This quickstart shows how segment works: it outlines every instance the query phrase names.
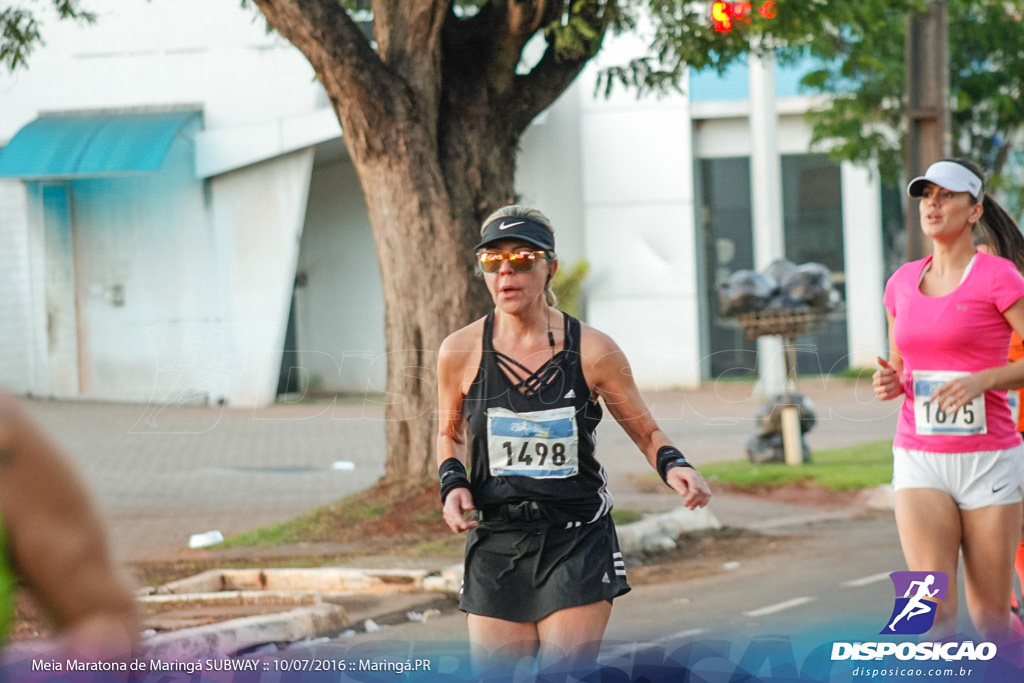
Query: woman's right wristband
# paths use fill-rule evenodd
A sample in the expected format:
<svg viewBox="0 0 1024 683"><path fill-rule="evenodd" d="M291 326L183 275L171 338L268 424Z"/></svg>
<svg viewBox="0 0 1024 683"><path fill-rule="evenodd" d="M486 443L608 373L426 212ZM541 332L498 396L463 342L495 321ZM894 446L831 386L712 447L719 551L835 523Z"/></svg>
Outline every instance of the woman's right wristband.
<svg viewBox="0 0 1024 683"><path fill-rule="evenodd" d="M440 487L440 498L443 505L447 496L453 489L460 488L470 488L470 484L465 466L461 461L454 457L450 457L443 462L439 467Z"/></svg>

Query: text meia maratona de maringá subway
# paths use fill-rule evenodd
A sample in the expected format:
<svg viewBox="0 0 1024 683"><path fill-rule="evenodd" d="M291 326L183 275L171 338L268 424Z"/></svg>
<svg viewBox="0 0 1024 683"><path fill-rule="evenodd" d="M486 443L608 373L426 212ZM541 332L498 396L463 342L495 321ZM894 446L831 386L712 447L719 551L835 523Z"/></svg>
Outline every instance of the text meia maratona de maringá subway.
<svg viewBox="0 0 1024 683"><path fill-rule="evenodd" d="M129 672L129 663L122 661L112 661L100 660L96 661L68 659L62 662L57 660L47 660L33 659L31 665L31 671L103 672Z"/></svg>
<svg viewBox="0 0 1024 683"><path fill-rule="evenodd" d="M137 659L131 662L103 660L97 661L68 659L63 661L55 660L33 659L31 663L31 671L67 672L179 672L190 674L206 671L258 671L259 663L254 660L220 660L208 659L204 662L200 660L190 661L164 660L145 660Z"/></svg>

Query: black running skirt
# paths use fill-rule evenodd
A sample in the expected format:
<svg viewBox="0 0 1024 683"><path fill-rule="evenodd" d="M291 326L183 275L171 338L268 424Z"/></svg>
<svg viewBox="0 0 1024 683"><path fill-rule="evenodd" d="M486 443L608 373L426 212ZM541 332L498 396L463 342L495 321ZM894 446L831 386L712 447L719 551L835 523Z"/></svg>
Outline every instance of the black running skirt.
<svg viewBox="0 0 1024 683"><path fill-rule="evenodd" d="M598 521L573 528L556 527L545 521L483 522L471 530L467 541L460 609L468 613L516 622L535 622L559 610L612 599L630 591L611 515L606 515Z"/></svg>

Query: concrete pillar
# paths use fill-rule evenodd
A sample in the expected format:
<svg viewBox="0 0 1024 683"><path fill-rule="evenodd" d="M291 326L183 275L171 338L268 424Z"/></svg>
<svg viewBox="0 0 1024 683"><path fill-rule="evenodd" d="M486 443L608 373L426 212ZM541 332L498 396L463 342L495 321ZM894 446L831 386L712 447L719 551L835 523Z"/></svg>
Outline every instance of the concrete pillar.
<svg viewBox="0 0 1024 683"><path fill-rule="evenodd" d="M888 347L885 317L882 302L884 287L881 193L879 176L876 169L843 161L840 166L843 224L845 286L847 313L847 338L849 353L849 366L854 367L874 366L877 354L885 356Z"/></svg>
<svg viewBox="0 0 1024 683"><path fill-rule="evenodd" d="M750 119L751 141L751 175L753 214L754 255L755 269L760 271L773 261L785 255L782 203L781 166L777 142L777 114L775 106L774 61L773 54L751 51L749 58ZM757 342L759 379L757 393L764 395L782 393L785 381L785 370L781 340L777 337L763 337Z"/></svg>

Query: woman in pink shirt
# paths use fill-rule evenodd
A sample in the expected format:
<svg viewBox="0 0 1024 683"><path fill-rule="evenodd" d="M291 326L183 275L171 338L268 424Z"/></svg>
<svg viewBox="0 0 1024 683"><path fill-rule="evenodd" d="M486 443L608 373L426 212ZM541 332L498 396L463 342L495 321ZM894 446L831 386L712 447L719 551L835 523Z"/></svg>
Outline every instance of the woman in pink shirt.
<svg viewBox="0 0 1024 683"><path fill-rule="evenodd" d="M889 325L889 362L882 359L873 379L875 395L885 401L904 395L894 445L895 515L906 563L911 571L944 571L950 579L947 597L937 604L935 621L927 637L944 638L956 634L958 559L963 551L966 601L972 623L983 638L1003 643L1011 636L1010 605L1014 555L1021 530L1021 502L1024 497L1024 448L1006 400L1006 390L1024 385L1024 363L1008 364L1006 355L1012 330L1024 334L1024 279L1018 271L1024 264L1024 239L1010 215L984 193L982 172L967 161L945 160L931 165L924 176L914 179L907 188L910 197L919 198L921 229L933 242L932 256L905 264L887 282L884 299ZM976 225L985 230L998 255L977 252L971 234Z"/></svg>

